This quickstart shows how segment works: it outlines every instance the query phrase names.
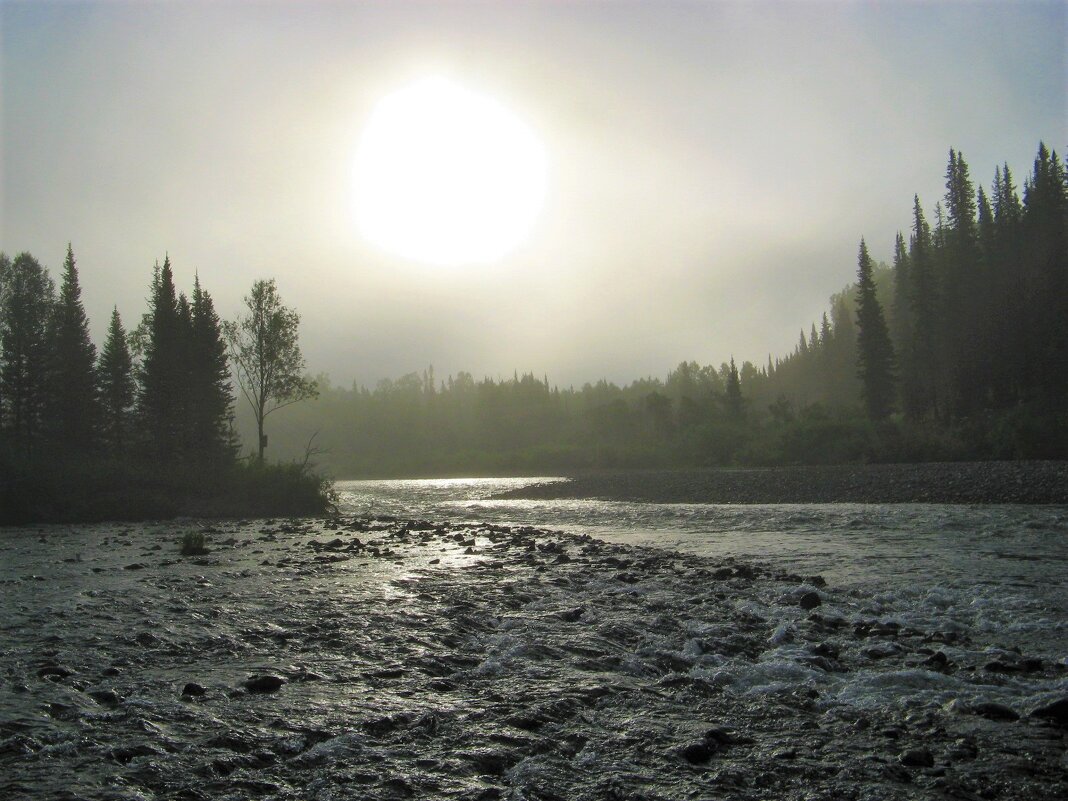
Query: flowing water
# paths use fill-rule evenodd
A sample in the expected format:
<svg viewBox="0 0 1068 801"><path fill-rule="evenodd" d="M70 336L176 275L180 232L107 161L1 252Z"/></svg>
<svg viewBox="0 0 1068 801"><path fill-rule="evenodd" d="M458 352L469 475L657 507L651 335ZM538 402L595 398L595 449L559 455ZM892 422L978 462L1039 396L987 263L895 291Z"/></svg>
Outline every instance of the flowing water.
<svg viewBox="0 0 1068 801"><path fill-rule="evenodd" d="M339 482L342 509L396 515L507 523L528 523L590 535L607 541L665 548L712 557L730 556L773 563L776 567L805 575L819 574L836 586L877 602L884 614L896 615L904 622L929 622L936 616L949 625L1010 640L1050 658L1068 663L1068 506L1046 506L913 504L666 504L587 500L493 500L494 495L561 478L536 478L363 481Z"/></svg>
<svg viewBox="0 0 1068 801"><path fill-rule="evenodd" d="M423 799L578 801L729 798L741 801L917 801L930 798L1012 799L1068 797L1063 705L1068 710L1068 509L1061 507L910 505L712 505L494 499L537 479L341 482L339 515L318 519L41 526L0 532L0 799L73 801ZM192 532L204 535L211 553L183 558L177 544Z"/></svg>

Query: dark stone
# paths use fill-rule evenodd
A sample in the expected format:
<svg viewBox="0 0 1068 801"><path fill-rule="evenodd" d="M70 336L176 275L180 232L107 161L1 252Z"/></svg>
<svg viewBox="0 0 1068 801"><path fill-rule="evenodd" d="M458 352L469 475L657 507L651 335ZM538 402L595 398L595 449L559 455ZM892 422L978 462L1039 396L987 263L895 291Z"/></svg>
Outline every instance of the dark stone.
<svg viewBox="0 0 1068 801"><path fill-rule="evenodd" d="M752 743L753 739L743 736L736 735L722 728L715 727L706 731L704 735L705 740L716 743L719 747L736 744Z"/></svg>
<svg viewBox="0 0 1068 801"><path fill-rule="evenodd" d="M113 689L105 689L101 690L92 690L87 693L89 696L102 705L109 706L117 706L121 701L120 697Z"/></svg>
<svg viewBox="0 0 1068 801"><path fill-rule="evenodd" d="M924 666L932 670L939 671L946 669L950 665L950 661L944 652L938 651L927 658L924 662Z"/></svg>
<svg viewBox="0 0 1068 801"><path fill-rule="evenodd" d="M244 685L247 690L252 693L268 693L277 691L285 682L282 678L268 674L251 676Z"/></svg>
<svg viewBox="0 0 1068 801"><path fill-rule="evenodd" d="M189 682L183 687L182 694L184 696L202 696L206 693L206 689L200 684L193 682Z"/></svg>
<svg viewBox="0 0 1068 801"><path fill-rule="evenodd" d="M57 665L48 665L39 669L37 674L39 678L59 679L66 678L74 674L73 670L63 666Z"/></svg>
<svg viewBox="0 0 1068 801"><path fill-rule="evenodd" d="M682 748L679 752L683 759L692 764L702 764L708 762L718 749L717 741L706 739L688 744Z"/></svg>
<svg viewBox="0 0 1068 801"><path fill-rule="evenodd" d="M799 606L805 610L810 610L820 606L822 603L820 596L815 592L810 591L803 594L799 600Z"/></svg>
<svg viewBox="0 0 1068 801"><path fill-rule="evenodd" d="M930 751L925 748L908 750L900 756L899 761L902 765L909 767L933 767L934 763L934 758Z"/></svg>
<svg viewBox="0 0 1068 801"><path fill-rule="evenodd" d="M1060 727L1068 727L1068 696L1036 709L1031 714L1032 716L1046 720Z"/></svg>
<svg viewBox="0 0 1068 801"><path fill-rule="evenodd" d="M110 753L111 759L122 764L126 764L138 757L147 756L157 756L161 753L156 748L148 744L137 744L117 747L112 749Z"/></svg>
<svg viewBox="0 0 1068 801"><path fill-rule="evenodd" d="M971 706L971 711L975 714L991 720L1004 721L1016 721L1020 719L1020 715L1014 710L1006 705L994 702L981 702Z"/></svg>
<svg viewBox="0 0 1068 801"><path fill-rule="evenodd" d="M839 648L834 644L827 642L822 642L813 648L813 653L814 655L831 659L838 659L840 652Z"/></svg>
<svg viewBox="0 0 1068 801"><path fill-rule="evenodd" d="M579 620L584 612L582 606L567 610L563 610L558 613L558 617L565 622L574 622Z"/></svg>
<svg viewBox="0 0 1068 801"><path fill-rule="evenodd" d="M988 672L999 673L1012 673L1019 672L1020 668L1018 664L999 660L995 660L983 666L983 669Z"/></svg>

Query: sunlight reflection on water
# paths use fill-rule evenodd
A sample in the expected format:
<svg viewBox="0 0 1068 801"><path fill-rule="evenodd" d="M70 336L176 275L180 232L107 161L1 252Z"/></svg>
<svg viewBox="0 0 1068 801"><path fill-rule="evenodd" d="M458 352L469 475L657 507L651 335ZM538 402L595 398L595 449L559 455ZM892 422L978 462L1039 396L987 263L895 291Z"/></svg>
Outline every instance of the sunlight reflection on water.
<svg viewBox="0 0 1068 801"><path fill-rule="evenodd" d="M586 500L494 500L495 494L561 478L541 477L338 482L343 512L530 525L582 533L610 541L673 549L707 556L747 558L773 562L776 567L805 575L820 574L837 585L873 593L892 584L903 590L938 586L986 597L992 593L1006 604L1030 604L1035 612L1068 618L1068 508L1061 506L976 506L935 504L665 504Z"/></svg>

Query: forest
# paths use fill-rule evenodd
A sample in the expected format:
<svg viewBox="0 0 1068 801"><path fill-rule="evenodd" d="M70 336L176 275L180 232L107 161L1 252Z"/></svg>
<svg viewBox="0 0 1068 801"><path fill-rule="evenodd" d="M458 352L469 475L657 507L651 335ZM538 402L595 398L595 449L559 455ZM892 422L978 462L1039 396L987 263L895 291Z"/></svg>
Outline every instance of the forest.
<svg viewBox="0 0 1068 801"><path fill-rule="evenodd" d="M895 236L892 265L874 263L862 238L853 282L831 297L828 312L801 332L793 352L759 365L730 358L717 366L684 361L660 377L562 387L530 373L478 379L466 371L440 379L431 367L368 387L335 387L327 376L308 377L296 338L299 315L281 305L272 281L258 281L245 301L249 314L235 322L223 322L198 277L189 296L176 290L169 259L152 271L147 310L130 330L115 309L100 352L90 339L73 250L69 246L58 288L46 269L29 253L0 257L0 522L157 516L172 514L275 514L322 510L329 501L328 485L311 467L338 478L553 472L580 469L1068 458L1068 420L1065 402L1068 377L1068 183L1059 155L1040 144L1032 169L1019 189L1007 163L996 167L990 190L975 187L963 154L950 150L943 195L929 215L914 196L908 230ZM270 358L275 385L267 387L256 371L265 330L278 337ZM243 456L241 442L256 444Z"/></svg>
<svg viewBox="0 0 1068 801"><path fill-rule="evenodd" d="M179 514L218 515L305 513L321 511L329 500L327 484L301 464L267 465L262 458L238 459L239 443L233 428L234 392L231 356L241 365L242 343L249 339L238 325L221 322L211 296L196 277L191 296L176 291L169 259L154 268L149 291L149 307L134 330L127 331L117 309L112 312L106 338L98 354L90 336L73 249L68 245L58 292L48 271L26 251L11 259L0 252L0 478L0 523L163 517ZM259 304L270 313L244 320L282 319L281 332L290 334L287 364L284 349L270 356L284 374L304 366L295 342L296 319L282 307ZM268 402L314 395L311 385L298 376L261 400ZM248 299L274 300L273 282L257 282ZM238 371L238 386L244 389L248 378Z"/></svg>
<svg viewBox="0 0 1068 801"><path fill-rule="evenodd" d="M1056 153L1040 143L1031 171L1020 188L1008 163L995 167L991 189L976 188L963 155L951 149L945 175L945 195L929 210L914 196L907 228L895 237L892 264L874 264L861 240L854 282L832 296L823 318L802 329L793 352L758 365L729 359L717 366L682 361L662 378L642 378L622 387L604 380L562 388L530 373L481 380L466 372L439 378L431 367L368 387L334 387L327 376L318 376L320 396L316 403L298 405L277 420L271 432L271 452L288 458L313 460L336 478L542 472L621 467L711 466L1000 459L1068 458L1065 394L1068 377L1068 190L1064 166ZM248 431L251 423L239 409L238 429Z"/></svg>

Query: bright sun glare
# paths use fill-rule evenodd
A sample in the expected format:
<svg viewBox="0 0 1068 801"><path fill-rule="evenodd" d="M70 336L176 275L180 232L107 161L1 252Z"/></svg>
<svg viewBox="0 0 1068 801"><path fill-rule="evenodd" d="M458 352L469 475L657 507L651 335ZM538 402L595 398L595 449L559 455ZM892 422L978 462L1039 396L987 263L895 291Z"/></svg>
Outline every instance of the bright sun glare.
<svg viewBox="0 0 1068 801"><path fill-rule="evenodd" d="M493 262L518 246L530 233L546 195L546 152L530 127L494 99L463 88L445 78L425 78L382 98L368 123L356 157L355 178L355 214L362 234L380 248L416 261L444 265Z"/></svg>
<svg viewBox="0 0 1068 801"><path fill-rule="evenodd" d="M406 258L438 265L492 262L507 254L527 238L543 203L546 187L546 154L540 141L521 119L494 99L466 89L446 79L437 77L420 80L385 97L376 107L360 142L354 169L355 214L361 233L381 248Z"/></svg>

